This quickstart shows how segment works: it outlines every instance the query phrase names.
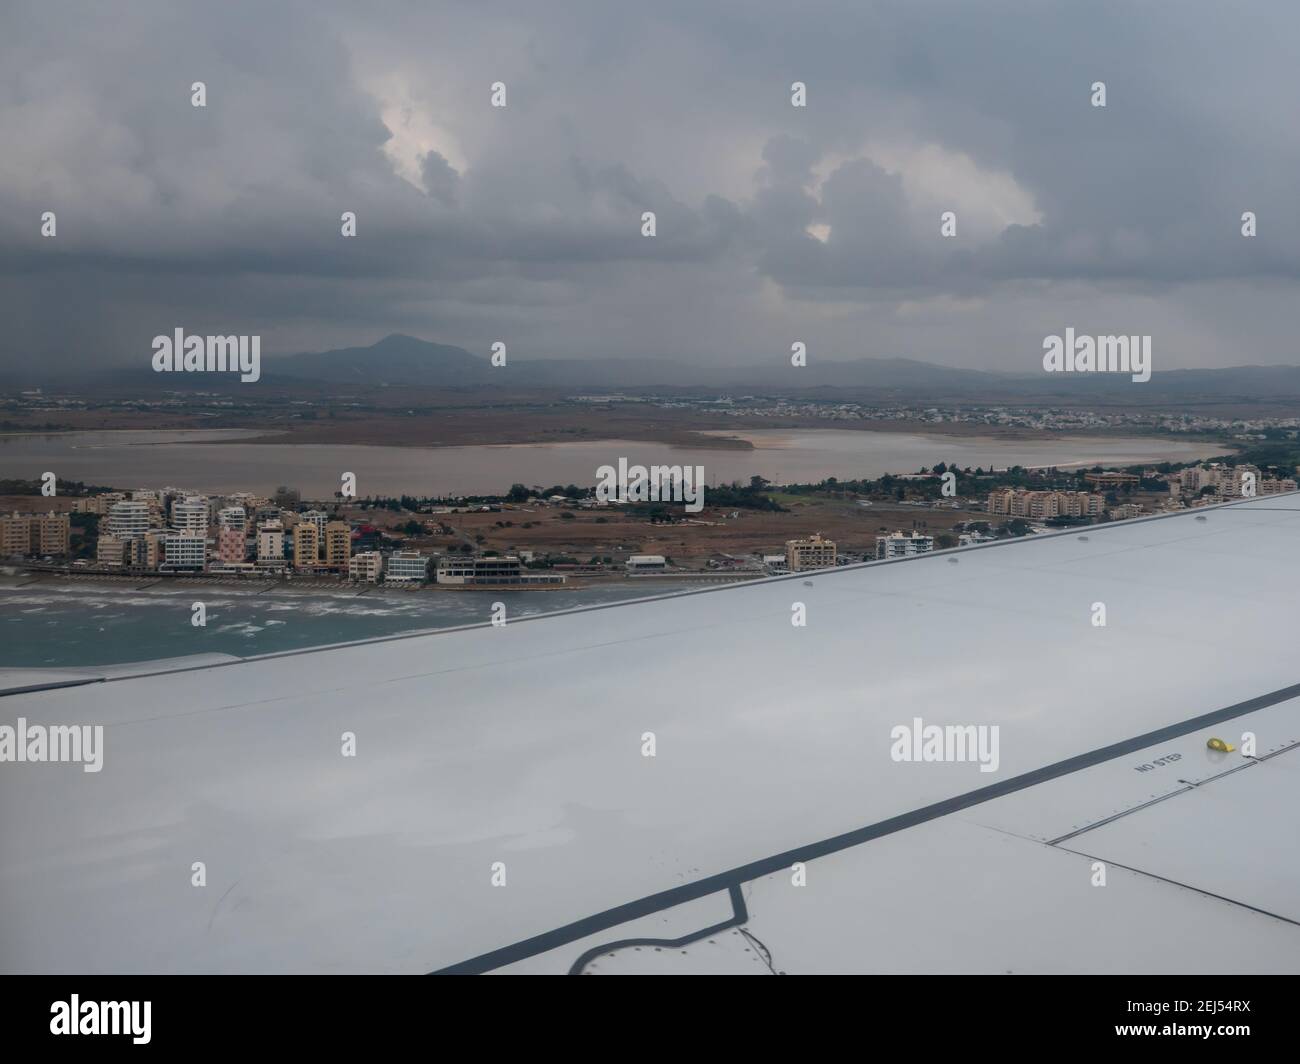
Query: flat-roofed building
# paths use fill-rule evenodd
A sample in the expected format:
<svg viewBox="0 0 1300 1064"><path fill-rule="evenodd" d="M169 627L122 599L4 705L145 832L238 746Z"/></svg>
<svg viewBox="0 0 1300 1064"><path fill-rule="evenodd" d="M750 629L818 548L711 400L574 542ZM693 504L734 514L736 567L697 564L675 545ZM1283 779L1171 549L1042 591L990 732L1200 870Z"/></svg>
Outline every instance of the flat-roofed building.
<svg viewBox="0 0 1300 1064"><path fill-rule="evenodd" d="M319 531L314 523L307 521L299 521L294 527L293 561L295 569L309 569L317 567L320 562L320 552Z"/></svg>
<svg viewBox="0 0 1300 1064"><path fill-rule="evenodd" d="M219 525L217 529L215 549L215 558L221 562L234 564L244 562L247 556L247 538L241 521L238 525Z"/></svg>
<svg viewBox="0 0 1300 1064"><path fill-rule="evenodd" d="M217 514L217 523L218 527L238 528L241 532L247 532L247 511L243 506L235 505L220 509Z"/></svg>
<svg viewBox="0 0 1300 1064"><path fill-rule="evenodd" d="M11 514L0 517L0 554L7 556L20 556L29 553L32 535L30 517L22 514Z"/></svg>
<svg viewBox="0 0 1300 1064"><path fill-rule="evenodd" d="M1129 503L1116 506L1111 508L1109 512L1112 519L1117 520L1125 520L1141 516L1146 512L1141 505L1133 503Z"/></svg>
<svg viewBox="0 0 1300 1064"><path fill-rule="evenodd" d="M351 529L347 522L331 521L325 524L322 555L325 567L341 572L348 571L348 561L351 555Z"/></svg>
<svg viewBox="0 0 1300 1064"><path fill-rule="evenodd" d="M125 545L130 541L110 534L106 533L99 535L96 546L96 560L99 565L109 567L122 567L124 559Z"/></svg>
<svg viewBox="0 0 1300 1064"><path fill-rule="evenodd" d="M323 543L325 528L329 520L329 516L325 511L317 510L310 510L299 515L299 522L311 522L317 529L319 538Z"/></svg>
<svg viewBox="0 0 1300 1064"><path fill-rule="evenodd" d="M378 551L362 551L350 557L348 564L348 577L353 580L378 583L383 575L384 571L384 556Z"/></svg>
<svg viewBox="0 0 1300 1064"><path fill-rule="evenodd" d="M1112 471L1104 471L1102 472L1087 472L1084 476L1085 482L1099 489L1106 489L1128 485L1137 485L1141 479L1139 475L1129 473Z"/></svg>
<svg viewBox="0 0 1300 1064"><path fill-rule="evenodd" d="M283 567L286 563L284 552L284 531L278 520L271 520L263 523L258 527L256 564L260 568L274 569Z"/></svg>
<svg viewBox="0 0 1300 1064"><path fill-rule="evenodd" d="M876 537L876 556L878 560L911 556L931 552L934 544L934 537L916 532L905 533L901 531Z"/></svg>
<svg viewBox="0 0 1300 1064"><path fill-rule="evenodd" d="M166 561L166 540L171 533L164 530L151 530L140 537L132 537L126 541L130 550L129 562L125 557L126 564L138 564L150 569L159 569Z"/></svg>
<svg viewBox="0 0 1300 1064"><path fill-rule="evenodd" d="M1027 518L1034 520L1045 520L1062 516L1080 517L1099 516L1104 510L1104 498L1099 494L1084 492L1031 491L1022 489L1006 489L990 493L986 506L987 512L1005 516Z"/></svg>
<svg viewBox="0 0 1300 1064"><path fill-rule="evenodd" d="M115 502L109 509L107 524L107 530L109 534L119 538L142 535L151 528L151 513L148 501L132 499Z"/></svg>
<svg viewBox="0 0 1300 1064"><path fill-rule="evenodd" d="M562 585L567 582L567 577L560 574L525 572L518 557L508 555L489 557L446 557L439 560L436 572L436 582L441 585L460 586L482 586L489 587Z"/></svg>
<svg viewBox="0 0 1300 1064"><path fill-rule="evenodd" d="M171 527L178 531L198 532L206 537L209 512L208 500L200 496L190 496L173 502L171 510Z"/></svg>
<svg viewBox="0 0 1300 1064"><path fill-rule="evenodd" d="M384 571L384 582L395 584L415 584L425 582L428 578L430 557L414 551L398 551L388 557Z"/></svg>
<svg viewBox="0 0 1300 1064"><path fill-rule="evenodd" d="M31 533L31 548L33 553L40 555L67 555L70 551L70 538L71 526L69 514L63 513L46 513L32 516Z"/></svg>
<svg viewBox="0 0 1300 1064"><path fill-rule="evenodd" d="M202 571L206 565L206 537L204 533L195 530L187 529L170 533L163 539L164 559L161 568L167 571L178 572L189 571L193 572Z"/></svg>
<svg viewBox="0 0 1300 1064"><path fill-rule="evenodd" d="M101 516L106 515L113 504L126 499L125 492L108 492L85 498L77 499L74 504L74 512L94 514Z"/></svg>
<svg viewBox="0 0 1300 1064"><path fill-rule="evenodd" d="M628 574L634 575L639 573L658 572L667 571L667 562L665 556L659 555L632 555L625 561L625 569Z"/></svg>
<svg viewBox="0 0 1300 1064"><path fill-rule="evenodd" d="M790 572L794 572L825 568L833 568L836 564L836 544L832 541L824 538L816 532L810 539L787 541L786 548L787 566Z"/></svg>
<svg viewBox="0 0 1300 1064"><path fill-rule="evenodd" d="M1264 478L1258 482L1257 495L1267 495L1297 491L1297 480L1288 478L1279 479L1275 478Z"/></svg>

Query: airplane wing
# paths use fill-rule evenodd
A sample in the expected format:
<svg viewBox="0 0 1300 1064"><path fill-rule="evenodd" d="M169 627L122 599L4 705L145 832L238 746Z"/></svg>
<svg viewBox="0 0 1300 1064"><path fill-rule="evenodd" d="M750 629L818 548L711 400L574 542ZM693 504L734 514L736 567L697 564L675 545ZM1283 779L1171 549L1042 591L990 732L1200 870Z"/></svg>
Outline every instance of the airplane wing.
<svg viewBox="0 0 1300 1064"><path fill-rule="evenodd" d="M103 725L102 769L67 763L0 763L0 968L16 972L1083 972L1300 971L1300 566L1300 495L1279 496L945 552L479 626L256 658L10 678L0 724Z"/></svg>

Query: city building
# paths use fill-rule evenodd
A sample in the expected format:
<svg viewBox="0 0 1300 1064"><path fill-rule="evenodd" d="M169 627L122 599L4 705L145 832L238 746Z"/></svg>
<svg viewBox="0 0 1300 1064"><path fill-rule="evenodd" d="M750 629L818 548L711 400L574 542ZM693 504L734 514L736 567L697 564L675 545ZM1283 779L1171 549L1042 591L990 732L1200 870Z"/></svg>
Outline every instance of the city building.
<svg viewBox="0 0 1300 1064"><path fill-rule="evenodd" d="M1146 513L1142 506L1134 503L1129 503L1110 508L1109 514L1113 520L1125 520L1141 516Z"/></svg>
<svg viewBox="0 0 1300 1064"><path fill-rule="evenodd" d="M119 500L110 507L107 517L107 534L120 538L143 535L151 526L151 511L147 500Z"/></svg>
<svg viewBox="0 0 1300 1064"><path fill-rule="evenodd" d="M99 565L107 567L121 567L124 562L125 547L129 540L106 533L98 536L96 548L96 560Z"/></svg>
<svg viewBox="0 0 1300 1064"><path fill-rule="evenodd" d="M320 553L319 530L313 522L300 521L294 526L293 539L293 562L295 569L312 569L319 565Z"/></svg>
<svg viewBox="0 0 1300 1064"><path fill-rule="evenodd" d="M50 556L65 555L70 552L71 522L68 513L33 513L25 516L29 529L29 540L27 552L37 556Z"/></svg>
<svg viewBox="0 0 1300 1064"><path fill-rule="evenodd" d="M1087 472L1084 476L1085 482L1096 488L1104 490L1127 485L1136 485L1141 481L1139 475L1121 472L1105 471L1103 472Z"/></svg>
<svg viewBox="0 0 1300 1064"><path fill-rule="evenodd" d="M439 585L500 587L513 586L538 586L561 585L567 582L567 577L561 574L526 572L517 556L480 557L455 557L447 556L438 561L435 580Z"/></svg>
<svg viewBox="0 0 1300 1064"><path fill-rule="evenodd" d="M283 567L286 563L284 552L284 531L278 520L269 520L258 527L256 564L260 568L274 569Z"/></svg>
<svg viewBox="0 0 1300 1064"><path fill-rule="evenodd" d="M1298 490L1296 479L1285 478L1281 479L1275 478L1266 478L1259 481L1257 494L1266 495L1288 492L1294 492Z"/></svg>
<svg viewBox="0 0 1300 1064"><path fill-rule="evenodd" d="M787 541L786 548L787 568L792 572L836 567L836 544L816 533L810 539Z"/></svg>
<svg viewBox="0 0 1300 1064"><path fill-rule="evenodd" d="M166 571L177 572L188 571L193 572L202 571L206 565L206 537L204 533L189 529L170 532L163 539L164 558L160 568ZM141 537L146 544L152 537Z"/></svg>
<svg viewBox="0 0 1300 1064"><path fill-rule="evenodd" d="M987 513L1036 520L1045 520L1058 517L1096 517L1101 515L1104 509L1104 496L1086 492L1033 491L1022 489L1004 489L990 493L986 505Z"/></svg>
<svg viewBox="0 0 1300 1064"><path fill-rule="evenodd" d="M902 531L876 537L876 560L903 557L927 553L933 551L934 537L916 532L904 533Z"/></svg>
<svg viewBox="0 0 1300 1064"><path fill-rule="evenodd" d="M7 557L29 554L32 535L29 516L16 514L0 517L0 553Z"/></svg>
<svg viewBox="0 0 1300 1064"><path fill-rule="evenodd" d="M101 516L106 515L113 504L126 499L125 492L108 492L86 498L77 499L74 503L74 512L93 514Z"/></svg>
<svg viewBox="0 0 1300 1064"><path fill-rule="evenodd" d="M397 551L388 557L384 571L384 582L395 584L414 584L423 583L428 579L430 558L415 551Z"/></svg>
<svg viewBox="0 0 1300 1064"><path fill-rule="evenodd" d="M241 520L238 524L218 524L214 558L222 562L232 564L244 562L247 556L247 537Z"/></svg>
<svg viewBox="0 0 1300 1064"><path fill-rule="evenodd" d="M345 573L348 568L348 561L351 555L351 529L347 522L331 521L325 524L322 555L324 567Z"/></svg>
<svg viewBox="0 0 1300 1064"><path fill-rule="evenodd" d="M39 557L67 555L70 551L71 522L67 513L15 514L0 516L0 556L35 555Z"/></svg>
<svg viewBox="0 0 1300 1064"><path fill-rule="evenodd" d="M625 563L625 570L630 575L641 573L666 571L667 565L665 556L659 555L631 555Z"/></svg>
<svg viewBox="0 0 1300 1064"><path fill-rule="evenodd" d="M348 577L353 580L379 583L384 571L384 557L379 551L363 551L351 556L348 563Z"/></svg>
<svg viewBox="0 0 1300 1064"><path fill-rule="evenodd" d="M191 531L206 536L209 511L207 499L199 496L191 496L173 502L171 510L171 527L178 531Z"/></svg>
<svg viewBox="0 0 1300 1064"><path fill-rule="evenodd" d="M325 511L315 510L307 511L299 515L299 522L309 522L316 526L318 534L318 540L323 542L325 529L329 519L328 515Z"/></svg>

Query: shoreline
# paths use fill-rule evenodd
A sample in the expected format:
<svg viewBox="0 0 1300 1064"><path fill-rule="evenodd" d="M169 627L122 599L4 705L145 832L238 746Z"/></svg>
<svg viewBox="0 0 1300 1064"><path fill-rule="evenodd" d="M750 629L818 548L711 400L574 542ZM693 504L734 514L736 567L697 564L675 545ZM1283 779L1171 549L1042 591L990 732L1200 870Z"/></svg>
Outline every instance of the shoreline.
<svg viewBox="0 0 1300 1064"><path fill-rule="evenodd" d="M0 592L52 586L81 586L100 587L142 593L191 589L195 590L246 591L252 596L286 593L291 596L321 595L354 598L371 595L522 593L547 593L582 592L613 587L654 586L673 583L734 582L762 578L762 573L690 572L632 577L620 574L571 578L569 583L534 587L520 586L473 586L428 584L409 586L316 581L281 581L238 579L225 580L207 575L116 574L107 572L73 573L21 569L16 572L0 572Z"/></svg>

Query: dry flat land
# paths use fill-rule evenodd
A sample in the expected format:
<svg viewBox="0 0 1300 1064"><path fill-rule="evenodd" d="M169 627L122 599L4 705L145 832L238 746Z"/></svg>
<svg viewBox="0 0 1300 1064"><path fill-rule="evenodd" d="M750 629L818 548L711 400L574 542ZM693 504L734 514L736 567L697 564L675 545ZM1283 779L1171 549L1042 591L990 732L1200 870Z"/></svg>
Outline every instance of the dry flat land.
<svg viewBox="0 0 1300 1064"><path fill-rule="evenodd" d="M702 569L710 558L728 555L743 559L757 553L783 553L786 541L818 532L836 542L841 553L874 553L876 534L916 528L929 533L949 531L956 522L983 519L979 512L890 504L861 506L852 500L782 499L790 513L745 510L721 510L710 507L678 524L655 524L613 507L596 510L571 509L572 518L564 518L565 508L557 506L509 507L495 513L464 513L433 516L359 510L352 519L391 530L417 516L434 524L445 522L455 534L414 537L410 546L442 552L455 543L472 542L477 549L505 552L524 550L567 555L584 564L594 557L610 557L620 564L630 553L663 554L685 569Z"/></svg>
<svg viewBox="0 0 1300 1064"><path fill-rule="evenodd" d="M740 432L757 429L840 429L1026 440L1054 435L1022 429L964 423L893 420L834 420L805 416L775 417L724 414L682 407L665 408L649 403L592 404L571 401L564 395L501 396L413 388L369 390L350 395L312 394L302 406L297 396L259 393L242 396L237 406L224 399L209 403L199 396L188 396L172 405L141 408L97 404L87 409L60 408L10 412L5 415L7 432L38 431L50 423L62 431L157 430L239 428L263 433L239 442L408 446L455 446L573 442L624 439L700 448L751 450L748 440L701 435L706 432Z"/></svg>

